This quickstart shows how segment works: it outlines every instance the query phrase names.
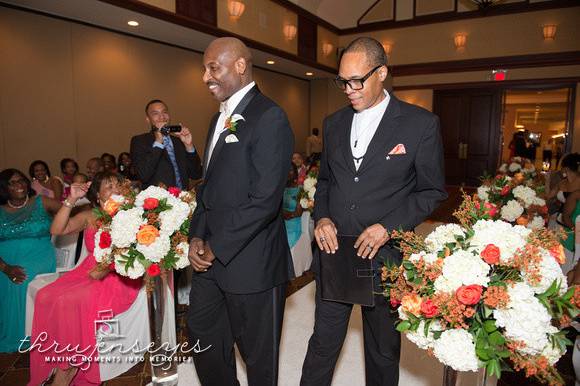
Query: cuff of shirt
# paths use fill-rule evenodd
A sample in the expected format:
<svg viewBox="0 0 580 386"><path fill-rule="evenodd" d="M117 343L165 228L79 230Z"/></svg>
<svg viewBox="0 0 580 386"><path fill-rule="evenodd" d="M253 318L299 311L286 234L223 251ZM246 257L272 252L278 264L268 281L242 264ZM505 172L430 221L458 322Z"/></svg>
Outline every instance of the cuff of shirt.
<svg viewBox="0 0 580 386"><path fill-rule="evenodd" d="M159 148L161 149L165 149L165 147L162 143L161 145L160 143L155 141L152 146L153 147Z"/></svg>

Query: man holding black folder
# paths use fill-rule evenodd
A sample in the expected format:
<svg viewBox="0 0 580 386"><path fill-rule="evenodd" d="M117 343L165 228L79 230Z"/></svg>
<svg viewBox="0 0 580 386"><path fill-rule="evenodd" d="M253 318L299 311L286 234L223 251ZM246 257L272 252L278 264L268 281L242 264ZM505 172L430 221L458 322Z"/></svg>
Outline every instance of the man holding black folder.
<svg viewBox="0 0 580 386"><path fill-rule="evenodd" d="M380 291L380 268L385 262L400 263L401 254L388 244L389 232L395 229L411 230L425 219L447 195L444 188L443 150L437 117L424 109L402 102L382 88L387 75L386 58L382 45L374 39L363 37L355 40L344 50L335 83L348 97L351 104L326 118L323 131L323 149L315 199L314 218L316 222L315 236L320 252L313 265L317 281L315 325L303 367L301 386L322 386L331 384L334 370L346 334L353 303L368 304L364 296L356 298L361 286L373 282L367 291ZM383 295L367 295L374 305L362 305L366 380L366 386L398 385L400 348L400 336L394 325L396 318ZM356 259L368 263L374 278L365 280L365 269L351 266ZM353 279L344 279L344 265L349 265ZM346 290L340 291L341 279Z"/></svg>

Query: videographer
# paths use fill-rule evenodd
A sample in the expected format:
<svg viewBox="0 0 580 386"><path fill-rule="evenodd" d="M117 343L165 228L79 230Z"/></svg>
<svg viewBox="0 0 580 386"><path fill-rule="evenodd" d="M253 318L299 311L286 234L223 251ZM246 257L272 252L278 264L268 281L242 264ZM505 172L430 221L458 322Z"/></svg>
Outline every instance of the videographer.
<svg viewBox="0 0 580 386"><path fill-rule="evenodd" d="M142 188L162 183L168 186L176 186L182 189L188 189L190 185L190 180L196 180L201 178L202 170L200 158L193 144L192 135L187 127L179 125L170 125L170 117L167 105L159 99L154 99L147 103L145 109L147 122L151 127L151 132L134 136L131 140L130 151L137 174L142 183Z"/></svg>

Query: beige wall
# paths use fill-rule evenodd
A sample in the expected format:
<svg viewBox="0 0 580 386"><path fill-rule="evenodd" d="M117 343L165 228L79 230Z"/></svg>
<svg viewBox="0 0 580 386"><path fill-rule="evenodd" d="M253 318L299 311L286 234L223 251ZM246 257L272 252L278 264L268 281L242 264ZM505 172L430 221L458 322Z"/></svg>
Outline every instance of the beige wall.
<svg viewBox="0 0 580 386"><path fill-rule="evenodd" d="M63 157L72 157L78 160L83 171L87 160L104 152L117 153L128 150L131 136L146 131L143 108L148 99L160 98L168 102L173 122L182 123L192 130L196 147L201 150L205 144L208 122L218 106L201 80L201 55L196 53L113 33L95 28L0 7L0 52L11 53L4 56L0 73L0 169L11 167L26 169L33 159L46 159L54 173L58 173L58 161ZM296 134L298 150L303 150L309 122L309 87L308 82L262 70L256 68L255 77L261 89L285 109Z"/></svg>
<svg viewBox="0 0 580 386"><path fill-rule="evenodd" d="M283 26L287 24L291 24L297 27L297 15L283 7L269 0L245 0L245 10L241 17L237 20L233 20L229 15L227 7L229 1L225 0L217 0L217 26L222 29L229 31L282 50L295 54L297 54L297 36L292 40L286 40L283 34Z"/></svg>
<svg viewBox="0 0 580 386"><path fill-rule="evenodd" d="M576 84L575 107L575 111L574 122L573 133L572 152L580 152L580 83Z"/></svg>
<svg viewBox="0 0 580 386"><path fill-rule="evenodd" d="M332 32L318 25L317 30L317 61L322 64L326 65L333 68L338 68L338 60L337 49L339 45L339 37ZM323 45L326 43L332 44L333 48L331 52L327 55L324 55L323 50Z"/></svg>
<svg viewBox="0 0 580 386"><path fill-rule="evenodd" d="M393 49L390 56L391 64L403 64L506 56L580 50L580 22L580 7L566 8L464 20L371 32L340 37L340 45L344 47L357 36L371 36L382 42L389 41L393 43ZM551 22L558 25L555 41L543 41L541 25ZM463 51L456 51L453 42L454 35L461 32L467 34L467 48Z"/></svg>
<svg viewBox="0 0 580 386"><path fill-rule="evenodd" d="M394 92L395 96L401 100L412 104L417 105L432 112L433 108L433 89L418 89L416 90L403 90Z"/></svg>

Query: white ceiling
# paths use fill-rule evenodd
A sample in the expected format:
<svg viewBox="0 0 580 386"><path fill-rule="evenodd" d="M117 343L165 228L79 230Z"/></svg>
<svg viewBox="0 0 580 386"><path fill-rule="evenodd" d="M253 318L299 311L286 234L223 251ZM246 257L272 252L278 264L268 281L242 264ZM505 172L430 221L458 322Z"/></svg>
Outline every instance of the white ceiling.
<svg viewBox="0 0 580 386"><path fill-rule="evenodd" d="M175 45L200 52L204 51L207 46L215 37L211 35L135 12L99 1L91 0L3 0L3 2L13 4L20 7L27 8L102 27ZM333 78L334 74L261 51L252 48L255 66L305 79L322 78ZM141 24L137 27L131 27L126 24L130 20L137 20ZM275 65L267 65L266 61L271 59L275 61ZM305 76L306 72L312 72L314 76Z"/></svg>
<svg viewBox="0 0 580 386"><path fill-rule="evenodd" d="M313 14L341 29L355 27L357 26L357 21L367 9L369 9L377 0L289 0L293 3Z"/></svg>

